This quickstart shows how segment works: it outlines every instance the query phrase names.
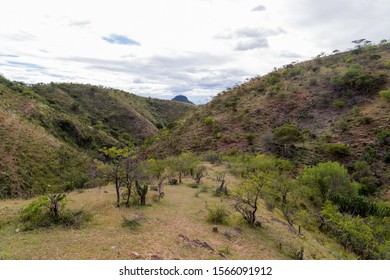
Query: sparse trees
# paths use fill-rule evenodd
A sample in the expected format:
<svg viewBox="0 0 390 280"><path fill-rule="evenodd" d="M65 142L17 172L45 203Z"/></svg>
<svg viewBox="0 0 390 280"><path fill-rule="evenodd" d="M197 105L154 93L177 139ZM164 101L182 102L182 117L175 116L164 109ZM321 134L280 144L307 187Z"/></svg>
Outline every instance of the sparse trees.
<svg viewBox="0 0 390 280"><path fill-rule="evenodd" d="M168 159L168 166L169 164L171 170L178 173L179 183L180 185L182 182L182 176L189 173L192 175L194 169L198 162L198 160L192 155L188 153L182 153L177 157L173 157Z"/></svg>

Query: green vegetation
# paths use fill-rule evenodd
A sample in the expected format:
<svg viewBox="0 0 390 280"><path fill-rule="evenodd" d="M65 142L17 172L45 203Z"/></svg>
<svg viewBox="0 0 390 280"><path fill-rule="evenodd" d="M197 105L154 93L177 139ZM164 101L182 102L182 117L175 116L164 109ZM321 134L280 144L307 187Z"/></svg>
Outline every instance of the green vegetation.
<svg viewBox="0 0 390 280"><path fill-rule="evenodd" d="M60 225L70 227L79 228L82 224L90 219L90 215L83 210L75 210L65 209L65 202L66 194L63 193L59 194L50 194L40 197L32 202L20 212L20 221L22 224L22 230L25 231L36 229L42 227L49 227L53 225Z"/></svg>
<svg viewBox="0 0 390 280"><path fill-rule="evenodd" d="M0 233L6 242L0 242L0 258L40 258L31 247L45 251L47 259L54 256L50 249L40 248L41 240L51 238L61 244L57 258L64 256L83 258L129 258L148 258L149 252L158 252L158 258L208 259L221 257L256 259L262 258L325 259L388 259L390 234L388 197L390 150L390 128L388 99L386 95L389 81L385 70L390 57L388 44L373 46L356 40L357 48L350 52L318 57L314 60L285 66L263 77L256 77L219 95L210 103L197 107L180 103L137 97L125 92L97 86L73 84L48 84L26 85L0 77L0 151L2 158L0 165ZM71 244L91 244L84 255ZM19 243L18 234L28 237ZM93 222L80 227L93 216ZM9 200L9 198L25 198L30 200ZM32 230L28 235L19 231ZM133 250L142 250L142 256Z"/></svg>
<svg viewBox="0 0 390 280"><path fill-rule="evenodd" d="M390 102L390 90L383 90L379 92L380 97L385 101L388 102Z"/></svg>

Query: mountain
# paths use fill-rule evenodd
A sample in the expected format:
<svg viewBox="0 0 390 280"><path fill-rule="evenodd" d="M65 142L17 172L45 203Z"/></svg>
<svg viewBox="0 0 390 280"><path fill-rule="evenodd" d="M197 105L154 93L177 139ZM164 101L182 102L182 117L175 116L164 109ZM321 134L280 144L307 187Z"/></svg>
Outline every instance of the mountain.
<svg viewBox="0 0 390 280"><path fill-rule="evenodd" d="M150 98L144 98L126 92L98 86L68 83L27 85L19 82L12 82L0 76L0 133L1 137L0 150L2 157L0 164L0 197L30 196L46 186L52 184L59 184L77 176L78 180L76 184L81 185L87 182L87 171L89 164L99 153L99 149L105 146L123 146L131 144L141 145L145 140L157 134L159 130L174 123L185 115L193 110L194 106L188 104Z"/></svg>
<svg viewBox="0 0 390 280"><path fill-rule="evenodd" d="M195 104L193 102L189 101L187 97L183 95L179 95L175 96L172 100L175 101L191 104Z"/></svg>
<svg viewBox="0 0 390 280"><path fill-rule="evenodd" d="M372 45L329 56L320 56L312 60L300 63L290 64L264 76L254 78L249 81L230 90L222 92L211 101L192 112L164 137L159 137L149 149L149 152L159 154L178 154L185 151L201 152L210 150L233 154L238 152L269 153L288 158L300 163L311 164L329 160L338 161L353 168L353 163L364 162L369 165L374 176L370 184L376 185L389 184L390 140L390 105L384 95L390 87L389 71L390 67L390 43L378 45Z"/></svg>

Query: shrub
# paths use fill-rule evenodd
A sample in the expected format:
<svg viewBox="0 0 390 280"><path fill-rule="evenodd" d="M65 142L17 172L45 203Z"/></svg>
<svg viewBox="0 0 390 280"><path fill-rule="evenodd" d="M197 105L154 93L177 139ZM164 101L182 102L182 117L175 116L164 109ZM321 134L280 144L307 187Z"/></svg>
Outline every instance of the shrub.
<svg viewBox="0 0 390 280"><path fill-rule="evenodd" d="M135 214L133 217L129 218L124 216L122 216L123 221L122 222L122 226L133 230L137 229L141 224L140 222L144 220L144 217L142 213L137 213L139 214Z"/></svg>
<svg viewBox="0 0 390 280"><path fill-rule="evenodd" d="M389 218L377 218L373 217L363 218L359 216L353 217L347 214L341 214L335 205L327 203L322 211L322 216L323 220L320 228L325 228L330 234L336 238L338 242L346 248L350 249L362 259L388 259L390 255L388 244L388 237L390 233L389 222Z"/></svg>
<svg viewBox="0 0 390 280"><path fill-rule="evenodd" d="M203 160L207 161L214 164L215 163L220 163L222 160L221 155L217 153L214 151L210 150L203 154Z"/></svg>
<svg viewBox="0 0 390 280"><path fill-rule="evenodd" d="M178 185L178 180L176 178L172 178L168 180L168 184L171 185Z"/></svg>
<svg viewBox="0 0 390 280"><path fill-rule="evenodd" d="M357 190L355 186L350 182L347 170L343 166L336 162L327 162L325 163L319 163L318 165L311 167L305 167L305 168L300 177L300 181L304 184L313 189L314 193L313 198L321 198L321 202L324 203L326 202L331 194L348 195L356 194Z"/></svg>
<svg viewBox="0 0 390 280"><path fill-rule="evenodd" d="M339 109L343 108L344 106L345 108L346 103L345 105L345 101L339 100L335 101L332 103L333 106Z"/></svg>
<svg viewBox="0 0 390 280"><path fill-rule="evenodd" d="M390 102L390 89L386 90L383 90L379 92L380 97L385 101L388 102Z"/></svg>
<svg viewBox="0 0 390 280"><path fill-rule="evenodd" d="M365 116L364 117L360 117L356 120L361 124L371 124L373 120L371 117Z"/></svg>
<svg viewBox="0 0 390 280"><path fill-rule="evenodd" d="M229 212L222 203L218 204L214 204L211 206L209 206L206 202L206 209L208 212L208 214L206 220L211 223L216 224L227 224L230 214Z"/></svg>
<svg viewBox="0 0 390 280"><path fill-rule="evenodd" d="M74 209L64 210L66 194L61 194L57 195L48 195L42 196L28 205L28 206L21 211L20 216L20 220L23 225L22 230L26 231L36 229L42 227L49 227L53 225L61 225L67 227L79 228L83 223L90 220L91 216L83 210L72 210Z"/></svg>
<svg viewBox="0 0 390 280"><path fill-rule="evenodd" d="M323 151L329 154L339 157L341 157L349 155L350 153L348 146L344 144L334 144L330 143L332 144L324 144L322 148L323 148Z"/></svg>
<svg viewBox="0 0 390 280"><path fill-rule="evenodd" d="M212 126L213 122L213 118L210 116L209 116L204 119L204 123L208 126Z"/></svg>

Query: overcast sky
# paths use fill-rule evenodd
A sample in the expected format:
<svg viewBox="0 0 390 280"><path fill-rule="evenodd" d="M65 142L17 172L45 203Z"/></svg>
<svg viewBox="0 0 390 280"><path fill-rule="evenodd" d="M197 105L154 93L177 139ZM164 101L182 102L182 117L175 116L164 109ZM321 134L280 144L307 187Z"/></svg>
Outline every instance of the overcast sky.
<svg viewBox="0 0 390 280"><path fill-rule="evenodd" d="M0 73L10 79L28 83L68 81L103 85L126 90L136 94L162 98L169 98L181 93L196 101L201 101L248 78L265 74L275 68L294 61L308 60L322 52L329 53L336 49L343 50L353 47L351 40L363 38L376 42L390 37L390 0L384 0L236 0L123 0L96 1L68 0L50 1L34 0L0 0Z"/></svg>

